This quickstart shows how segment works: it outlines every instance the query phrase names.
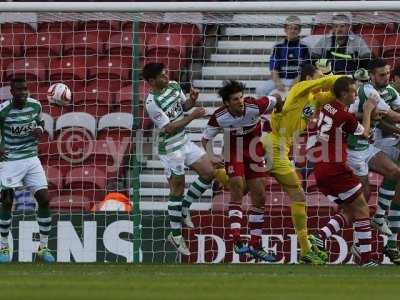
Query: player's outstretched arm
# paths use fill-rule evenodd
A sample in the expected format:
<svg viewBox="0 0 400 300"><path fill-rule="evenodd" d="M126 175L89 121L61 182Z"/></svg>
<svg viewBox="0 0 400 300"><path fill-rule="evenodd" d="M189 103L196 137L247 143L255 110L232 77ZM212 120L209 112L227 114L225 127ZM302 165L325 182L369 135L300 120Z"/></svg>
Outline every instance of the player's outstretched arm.
<svg viewBox="0 0 400 300"><path fill-rule="evenodd" d="M190 114L182 119L181 120L170 123L163 127L164 132L168 133L169 134L173 134L185 127L192 121L195 119L203 117L206 113L205 109L201 107L198 107Z"/></svg>
<svg viewBox="0 0 400 300"><path fill-rule="evenodd" d="M187 111L194 107L199 96L199 90L197 89L191 88L189 96L183 104L183 110L186 111Z"/></svg>
<svg viewBox="0 0 400 300"><path fill-rule="evenodd" d="M375 102L371 100L367 100L363 105L363 111L362 124L364 128L364 132L362 135L367 138L369 137L370 128L371 124L371 116L372 112L375 108L376 107L376 103Z"/></svg>
<svg viewBox="0 0 400 300"><path fill-rule="evenodd" d="M387 134L391 134L400 135L400 127L396 126L398 124L394 123L391 119L386 118L382 118L379 123L379 126L382 131Z"/></svg>

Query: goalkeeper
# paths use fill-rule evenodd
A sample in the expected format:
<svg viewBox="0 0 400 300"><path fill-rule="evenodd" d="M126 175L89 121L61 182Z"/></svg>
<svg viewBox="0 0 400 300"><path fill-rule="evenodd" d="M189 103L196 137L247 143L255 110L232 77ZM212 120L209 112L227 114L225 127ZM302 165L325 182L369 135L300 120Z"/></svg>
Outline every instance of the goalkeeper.
<svg viewBox="0 0 400 300"><path fill-rule="evenodd" d="M300 81L290 89L281 113L273 113L271 119L271 127L272 131L263 133L262 141L266 152L266 161L270 164L268 167L269 171L281 185L292 201L291 208L292 221L298 237L300 246L300 262L308 264L322 264L326 262L327 258L327 253L320 251L316 252L312 250L310 242L313 243L314 239L312 235L308 236L307 229L306 200L305 194L297 174L289 159L289 150L292 145L295 138L304 132L310 119L314 114L315 110L322 105L331 101L334 97L330 90L337 78L342 77L332 75L326 76L318 69L312 65L305 65L302 69L300 75Z"/></svg>

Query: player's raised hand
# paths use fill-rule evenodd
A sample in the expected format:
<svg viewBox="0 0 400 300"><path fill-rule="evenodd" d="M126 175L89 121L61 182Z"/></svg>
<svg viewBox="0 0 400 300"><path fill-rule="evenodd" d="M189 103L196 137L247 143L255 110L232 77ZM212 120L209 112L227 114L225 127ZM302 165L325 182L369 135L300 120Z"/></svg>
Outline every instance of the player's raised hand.
<svg viewBox="0 0 400 300"><path fill-rule="evenodd" d="M36 127L34 130L33 128L32 135L33 136L38 139L42 136L43 132L43 131L40 127Z"/></svg>
<svg viewBox="0 0 400 300"><path fill-rule="evenodd" d="M198 99L200 91L199 89L191 88L190 92L190 96L189 96L191 100L195 102Z"/></svg>
<svg viewBox="0 0 400 300"><path fill-rule="evenodd" d="M274 108L275 112L276 112L278 113L282 111L283 105L284 103L280 94L276 93L274 94L270 95L274 97L278 100L277 101Z"/></svg>
<svg viewBox="0 0 400 300"><path fill-rule="evenodd" d="M192 115L193 119L197 119L202 117L206 115L206 111L205 108L201 107L196 107L191 114L191 117Z"/></svg>

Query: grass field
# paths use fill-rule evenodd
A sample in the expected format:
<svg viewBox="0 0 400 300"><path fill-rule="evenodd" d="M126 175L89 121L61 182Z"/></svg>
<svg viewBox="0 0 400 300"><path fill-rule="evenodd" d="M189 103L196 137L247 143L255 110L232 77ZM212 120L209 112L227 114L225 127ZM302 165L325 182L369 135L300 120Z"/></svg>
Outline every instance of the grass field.
<svg viewBox="0 0 400 300"><path fill-rule="evenodd" d="M119 299L199 299L203 300L210 299L224 300L229 299L318 299L322 300L333 299L363 299L392 300L398 297L400 290L400 267L384 266L372 269L367 269L354 266L323 266L285 265L180 265L70 264L45 265L39 264L11 264L0 266L0 297L7 300L16 299L44 299L48 300L69 299L106 299L110 300Z"/></svg>

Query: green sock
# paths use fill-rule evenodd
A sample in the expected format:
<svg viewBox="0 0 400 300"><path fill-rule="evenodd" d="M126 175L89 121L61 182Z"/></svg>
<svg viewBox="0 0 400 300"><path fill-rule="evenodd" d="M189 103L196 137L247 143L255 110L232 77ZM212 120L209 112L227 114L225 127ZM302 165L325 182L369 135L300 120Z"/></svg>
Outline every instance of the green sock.
<svg viewBox="0 0 400 300"><path fill-rule="evenodd" d="M390 206L392 200L395 193L395 188L396 182L391 180L385 179L384 179L380 187L379 186L378 197L378 202L377 209L375 215L375 217L380 218L384 218L384 217Z"/></svg>
<svg viewBox="0 0 400 300"><path fill-rule="evenodd" d="M190 186L184 199L182 203L182 214L183 216L187 216L189 211L189 209L192 203L197 201L201 196L207 189L211 188L211 181L208 181L204 179L199 176Z"/></svg>
<svg viewBox="0 0 400 300"><path fill-rule="evenodd" d="M1 204L0 207L0 247L7 247L8 245L8 237L11 226L11 209L5 209Z"/></svg>
<svg viewBox="0 0 400 300"><path fill-rule="evenodd" d="M46 247L48 246L48 242L49 234L51 230L51 226L52 220L51 215L51 211L49 207L41 207L39 206L37 214L37 219L39 227L40 239L40 246L41 248Z"/></svg>
<svg viewBox="0 0 400 300"><path fill-rule="evenodd" d="M397 248L397 235L400 231L400 204L396 203L392 201L389 212L388 216L389 226L393 234L391 237L389 237L388 243L388 247L393 248Z"/></svg>
<svg viewBox="0 0 400 300"><path fill-rule="evenodd" d="M393 249L397 249L397 233L394 233L390 236L389 236L387 244L388 247Z"/></svg>
<svg viewBox="0 0 400 300"><path fill-rule="evenodd" d="M171 231L174 236L178 236L182 234L181 232L182 226L181 221L182 223L182 205L183 197L181 196L170 196L170 198L168 204L168 212L170 223Z"/></svg>

